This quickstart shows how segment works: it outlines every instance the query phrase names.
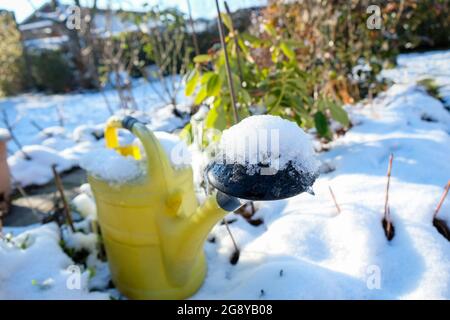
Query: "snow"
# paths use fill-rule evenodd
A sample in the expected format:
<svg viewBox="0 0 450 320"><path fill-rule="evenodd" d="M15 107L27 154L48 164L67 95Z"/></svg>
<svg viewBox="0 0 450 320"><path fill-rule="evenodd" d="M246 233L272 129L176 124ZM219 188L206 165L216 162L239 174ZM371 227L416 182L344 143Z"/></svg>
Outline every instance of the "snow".
<svg viewBox="0 0 450 320"><path fill-rule="evenodd" d="M126 157L111 149L100 147L89 152L82 157L80 161L80 166L85 170L97 178L117 184L128 182L137 179L145 174L145 161L140 161L136 160L130 156ZM161 145L173 167L177 169L188 167L191 165L191 154L185 142L176 135L160 131L153 132ZM145 155L145 151L140 141L136 138L132 143L140 148L141 155ZM87 210L92 213L92 209L87 208L88 204L79 204L83 207L82 211Z"/></svg>
<svg viewBox="0 0 450 320"><path fill-rule="evenodd" d="M115 184L120 184L135 180L136 179L143 175L143 168L137 160L130 156L124 157L114 150L105 148L99 148L90 152L83 157L80 162L80 166L90 174L99 179L111 182Z"/></svg>
<svg viewBox="0 0 450 320"><path fill-rule="evenodd" d="M10 140L8 139L10 139L10 135L8 131L8 130L1 128L0 129L0 141Z"/></svg>
<svg viewBox="0 0 450 320"><path fill-rule="evenodd" d="M58 228L55 224L49 224L41 226L29 231L26 231L14 238L15 244L0 241L0 264L2 267L0 273L0 300L11 299L102 299L108 299L109 295L105 293L93 292L88 292L89 271L82 271L79 289L69 289L67 285L69 278L72 274L71 269L74 265L73 261L64 253L59 244L60 239ZM22 249L17 243L26 243L26 248Z"/></svg>
<svg viewBox="0 0 450 320"><path fill-rule="evenodd" d="M44 184L53 178L52 165L56 165L59 171L64 171L69 169L75 165L70 159L64 157L55 150L44 145L28 145L21 150L16 152L14 155L8 158L8 163L11 169L11 174L14 182L19 182L23 185ZM25 154L31 158L31 161L26 158Z"/></svg>
<svg viewBox="0 0 450 320"><path fill-rule="evenodd" d="M231 265L229 259L233 252L233 245L224 225L216 224L205 245L208 267L208 273L203 286L191 299L450 299L450 243L433 227L433 213L450 175L450 114L442 102L428 95L424 89L415 83L422 78L433 78L441 86L440 92L445 102L450 100L450 51L400 56L398 68L383 72L394 80L395 84L373 101L346 107L354 127L328 145L329 151L320 153L321 173L314 186L316 196L302 194L287 200L255 203L257 210L253 219L262 219L263 223L257 226L251 225L240 215L230 213L226 218L240 249L240 259L236 265ZM88 186L82 185L82 197L74 200L74 208L88 218L77 223L77 232L73 235L65 228L62 233L67 245L78 250L85 247L90 253L87 264L97 272L90 278L88 270L82 269L81 290L68 290L67 281L73 261L61 250L57 227L53 224L16 230L6 228L5 232L14 231L12 240L0 242L0 299L90 299L120 297L118 293L108 288L109 273L107 264L96 259L98 236L85 230L96 217L92 213L92 195ZM387 241L381 222L383 215L387 168L390 154L394 155L389 198L389 203L395 234L391 241ZM191 147L194 173L205 161L204 154ZM438 217L450 224L450 199L445 199ZM331 185L341 210L338 214L329 191ZM82 138L83 143L104 143L100 140ZM296 142L291 137L288 141L292 150ZM89 288L101 291L88 293ZM20 248L25 242L25 249Z"/></svg>
<svg viewBox="0 0 450 320"><path fill-rule="evenodd" d="M68 42L69 38L66 36L56 36L54 37L38 38L25 40L24 43L27 48L37 50L35 49L55 50L59 50L64 44Z"/></svg>
<svg viewBox="0 0 450 320"><path fill-rule="evenodd" d="M217 226L212 233L217 243L206 245L210 267L206 284L194 298L205 299L284 299L450 299L450 259L449 242L432 226L433 212L449 176L450 133L449 128L450 114L439 101L429 96L413 82L406 84L396 84L371 104L347 107L355 126L343 136L331 144L329 152L321 154L320 161L331 164L335 171L322 175L315 183L315 198L303 194L287 200L257 204L260 208L255 215L264 219L264 226L251 229L241 217L230 226L241 249L240 261L236 267L223 267L234 250L223 226ZM392 152L394 156L390 195L390 206L395 232L393 240L388 242L381 225L388 159ZM450 201L446 200L438 216L450 222ZM337 214L327 186L332 186L342 210L341 214ZM422 116L425 112L435 117L436 122L422 121ZM375 273L380 275L379 284L371 278Z"/></svg>
<svg viewBox="0 0 450 320"><path fill-rule="evenodd" d="M314 173L318 170L318 164L310 137L295 123L277 116L267 115L258 115L245 118L237 124L224 131L221 137L219 149L220 151L218 158L224 157L226 163L237 163L243 165L248 166L250 171L254 171L258 166L259 163L265 164L276 170L282 170L291 162L297 171L304 171Z"/></svg>
<svg viewBox="0 0 450 320"><path fill-rule="evenodd" d="M89 217L95 219L96 219L97 215L96 205L94 199L90 196L87 194L83 192L75 197L72 201L72 205L76 208L76 211L80 213L84 218Z"/></svg>
<svg viewBox="0 0 450 320"><path fill-rule="evenodd" d="M91 151L99 148L105 144L103 137L104 126L107 119L111 116L106 101L112 106L114 114L118 116L131 115L148 124L149 128L154 131L164 131L171 132L184 126L189 120L187 116L181 118L173 116L174 105L161 103L156 93L152 91L144 79L132 81L132 89L136 102L143 110L116 109L119 102L113 90L106 90L102 93L94 93L55 95L26 94L0 100L0 107L5 109L9 119L14 125L14 134L23 146L26 153L47 153L44 160L41 155L38 159L25 160L23 154L11 140L8 145L9 154L8 161L14 182L24 187L32 185L42 185L48 183L53 177L50 166L56 163L58 172L62 172L78 166L81 158ZM178 99L180 102L176 109L187 113L190 104L189 99L180 95ZM121 129L119 137L122 143L129 143L130 135ZM155 90L162 90L159 82L152 83ZM59 114L62 114L64 127L60 126L61 120ZM3 133L5 128L0 128Z"/></svg>

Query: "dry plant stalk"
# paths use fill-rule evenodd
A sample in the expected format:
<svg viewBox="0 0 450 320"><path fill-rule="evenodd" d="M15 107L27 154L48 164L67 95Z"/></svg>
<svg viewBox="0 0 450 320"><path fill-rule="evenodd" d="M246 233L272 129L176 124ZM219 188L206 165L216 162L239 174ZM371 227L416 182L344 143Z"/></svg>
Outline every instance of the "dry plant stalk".
<svg viewBox="0 0 450 320"><path fill-rule="evenodd" d="M438 214L445 199L448 194L450 187L450 181L449 179L440 200L434 212L434 214L433 218L436 219Z"/></svg>
<svg viewBox="0 0 450 320"><path fill-rule="evenodd" d="M194 46L196 56L198 56L200 53L197 37L195 30L195 24L192 15L192 11L191 7L190 0L187 0L188 11L189 17L189 21L191 26L192 38Z"/></svg>
<svg viewBox="0 0 450 320"><path fill-rule="evenodd" d="M392 239L394 235L394 231L393 226L391 221L389 203L389 195L390 181L392 168L393 160L394 156L391 153L389 160L389 164L387 174L387 182L385 198L384 214L383 223L388 240Z"/></svg>
<svg viewBox="0 0 450 320"><path fill-rule="evenodd" d="M222 18L220 12L218 0L215 0L218 18L218 25L221 44L224 51L226 69L227 73L228 84L229 86L232 104L233 112L235 123L239 123L239 116L237 111L236 98L233 82L229 59L226 47ZM227 221L224 218L223 220L233 243L235 250L230 260L233 265L237 263L239 259L240 251L234 238L232 234Z"/></svg>
<svg viewBox="0 0 450 320"><path fill-rule="evenodd" d="M224 52L225 62L228 84L229 86L232 105L235 123L239 123L239 116L237 110L237 106L235 90L232 77L232 73L229 60L225 39L223 23L222 18L219 7L218 0L215 0L217 13L218 17L218 26L220 38L221 45Z"/></svg>
<svg viewBox="0 0 450 320"><path fill-rule="evenodd" d="M24 151L23 150L23 146L20 142L15 135L13 131L14 124L13 124L10 122L7 114L5 108L3 108L2 111L2 119L5 126L11 138L23 155L26 160L31 160L31 157Z"/></svg>
<svg viewBox="0 0 450 320"><path fill-rule="evenodd" d="M61 199L63 203L64 208L64 212L66 219L67 222L72 232L75 232L75 227L74 229L73 221L70 210L64 192L64 188L59 175L56 170L56 165L52 165L52 170L54 177L55 183L60 194Z"/></svg>
<svg viewBox="0 0 450 320"><path fill-rule="evenodd" d="M448 193L450 188L450 179L444 189L444 191L438 204L434 212L433 220L433 224L439 233L445 237L446 239L450 241L450 230L448 225L445 220L444 220L437 218L437 216Z"/></svg>
<svg viewBox="0 0 450 320"><path fill-rule="evenodd" d="M332 189L330 185L329 187L329 190L332 197L334 203L337 210L338 215L339 214L341 213L341 209L339 205L336 200L336 198Z"/></svg>
<svg viewBox="0 0 450 320"><path fill-rule="evenodd" d="M237 32L234 28L234 27L231 16L231 12L228 5L226 1L224 1L224 5L226 10L226 12L230 19L231 23L231 29L230 31L234 42L236 53L236 59L238 70L238 74L240 82L241 87L242 86L243 80L243 74L241 65L240 60L240 50L238 42L237 33Z"/></svg>

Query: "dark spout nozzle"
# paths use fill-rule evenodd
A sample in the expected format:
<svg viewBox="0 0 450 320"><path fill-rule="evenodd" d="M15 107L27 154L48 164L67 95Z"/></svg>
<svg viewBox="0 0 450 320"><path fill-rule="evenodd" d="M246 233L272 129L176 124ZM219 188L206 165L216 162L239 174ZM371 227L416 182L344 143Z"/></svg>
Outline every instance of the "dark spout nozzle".
<svg viewBox="0 0 450 320"><path fill-rule="evenodd" d="M218 204L223 210L227 211L232 212L238 209L242 206L247 202L233 196L228 195L220 191L217 191L216 198Z"/></svg>

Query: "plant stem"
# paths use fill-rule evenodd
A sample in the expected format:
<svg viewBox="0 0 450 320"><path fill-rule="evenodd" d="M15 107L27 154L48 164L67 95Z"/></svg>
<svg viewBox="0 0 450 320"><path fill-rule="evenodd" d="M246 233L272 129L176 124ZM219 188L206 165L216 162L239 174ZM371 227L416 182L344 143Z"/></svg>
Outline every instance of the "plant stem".
<svg viewBox="0 0 450 320"><path fill-rule="evenodd" d="M66 220L72 232L75 232L75 230L69 206L68 205L64 192L64 188L59 175L57 171L56 170L56 165L52 165L52 169L54 177L55 183L60 194L61 199L63 203L65 216L66 216Z"/></svg>
<svg viewBox="0 0 450 320"><path fill-rule="evenodd" d="M239 122L239 116L237 110L236 97L233 82L231 70L229 60L228 53L226 47L222 18L221 16L219 7L218 0L215 0L218 17L218 25L221 44L224 52L228 83L230 91L231 98L235 123Z"/></svg>
<svg viewBox="0 0 450 320"><path fill-rule="evenodd" d="M190 2L190 0L187 0L188 9L190 25L191 25L191 29L193 42L196 55L199 55L200 53L196 32L195 33L194 21L192 17L192 12Z"/></svg>
<svg viewBox="0 0 450 320"><path fill-rule="evenodd" d="M26 160L30 160L32 159L24 150L23 152L23 147L22 145L15 135L13 131L13 126L9 121L9 119L5 109L2 109L3 123L5 124L6 128L8 131L11 138L14 142L18 148L24 156Z"/></svg>
<svg viewBox="0 0 450 320"><path fill-rule="evenodd" d="M231 28L232 37L234 41L236 50L236 58L237 62L238 72L240 83L241 87L242 86L243 80L243 74L241 66L240 57L240 50L238 42L237 34L234 28L233 22L232 21L231 14L227 1L224 1L224 5L228 16L230 17L231 25L232 30Z"/></svg>
<svg viewBox="0 0 450 320"><path fill-rule="evenodd" d="M391 231L391 226L390 216L389 199L389 193L390 183L391 173L393 161L394 156L391 153L389 160L389 164L387 174L387 182L385 198L384 214L384 218L386 222L387 233L389 234Z"/></svg>
<svg viewBox="0 0 450 320"><path fill-rule="evenodd" d="M329 186L329 190L333 200L338 213L339 215L341 212L341 211L340 207L337 202L333 191L331 187L332 186Z"/></svg>
<svg viewBox="0 0 450 320"><path fill-rule="evenodd" d="M446 197L449 191L450 187L450 181L449 179L440 200L434 212L434 215L433 217L435 220L437 216Z"/></svg>

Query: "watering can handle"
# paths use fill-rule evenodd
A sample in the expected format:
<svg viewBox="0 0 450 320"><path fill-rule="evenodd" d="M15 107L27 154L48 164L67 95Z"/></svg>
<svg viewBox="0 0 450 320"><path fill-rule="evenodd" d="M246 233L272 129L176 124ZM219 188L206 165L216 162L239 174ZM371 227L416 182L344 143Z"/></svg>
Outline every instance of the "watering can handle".
<svg viewBox="0 0 450 320"><path fill-rule="evenodd" d="M105 135L106 147L113 149L125 156L132 156L138 160L141 158L139 147L134 145L120 146L117 133L117 130L121 128L128 130L139 139L143 146L147 157L148 169L148 173L152 178L152 180L159 179L163 182L170 176L172 169L168 158L164 150L155 135L141 122L134 117L128 116L122 118L114 116L108 119L105 130Z"/></svg>

